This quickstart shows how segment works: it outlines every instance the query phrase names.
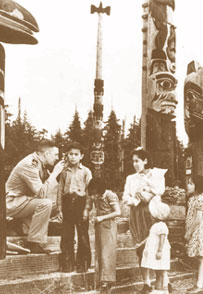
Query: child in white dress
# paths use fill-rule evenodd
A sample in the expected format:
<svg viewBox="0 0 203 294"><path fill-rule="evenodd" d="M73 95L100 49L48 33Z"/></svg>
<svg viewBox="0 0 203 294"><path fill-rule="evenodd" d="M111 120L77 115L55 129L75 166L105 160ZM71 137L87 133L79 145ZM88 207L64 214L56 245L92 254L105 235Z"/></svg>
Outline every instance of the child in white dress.
<svg viewBox="0 0 203 294"><path fill-rule="evenodd" d="M168 228L164 221L168 216L170 212L170 209L168 205L162 202L160 196L155 196L149 203L149 210L151 214L155 221L150 230L149 235L146 241L145 248L143 252L143 255L141 263L142 267L151 269L155 270L156 276L155 290L152 292L153 294L157 293L166 294L168 293L168 283L167 272L170 268L170 244L168 240ZM167 284L165 283L167 279Z"/></svg>

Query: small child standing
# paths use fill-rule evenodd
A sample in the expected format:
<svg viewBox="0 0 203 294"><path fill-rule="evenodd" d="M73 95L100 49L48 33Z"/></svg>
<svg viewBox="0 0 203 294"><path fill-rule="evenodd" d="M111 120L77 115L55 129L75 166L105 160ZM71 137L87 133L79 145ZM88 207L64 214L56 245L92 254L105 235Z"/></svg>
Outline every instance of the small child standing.
<svg viewBox="0 0 203 294"><path fill-rule="evenodd" d="M187 294L192 293L197 294L203 293L203 176L196 176L194 179L194 183L192 182L187 185L188 192L190 196L188 203L188 209L186 219L186 232L185 237L187 241L187 253L189 257L197 257L199 261L198 276L196 283L192 288L187 290Z"/></svg>
<svg viewBox="0 0 203 294"><path fill-rule="evenodd" d="M96 178L91 180L88 187L89 195L86 207L85 213L87 217L94 203L96 210L96 216L93 220L95 224L95 236L96 258L96 263L99 268L99 276L96 276L97 284L100 284L100 293L104 294L110 293L112 284L116 282L116 258L117 236L117 225L115 221L115 217L120 216L121 212L120 213L119 201L117 195L110 190L106 190L104 179Z"/></svg>
<svg viewBox="0 0 203 294"><path fill-rule="evenodd" d="M67 160L63 171L60 176L58 188L57 203L58 208L63 220L62 229L61 242L60 247L61 245L60 265L63 272L72 272L76 264L76 272L83 272L87 271L91 264L91 252L88 232L89 224L89 219L83 220L83 214L86 204L87 188L92 176L91 171L80 163L84 155L80 144L76 142L69 144L67 151ZM75 261L74 243L75 228L76 226L78 239L77 257Z"/></svg>
<svg viewBox="0 0 203 294"><path fill-rule="evenodd" d="M149 210L151 214L154 219L154 222L150 229L149 235L146 241L145 248L143 252L141 264L142 267L155 270L156 276L155 290L150 293L156 294L154 293L159 293L163 294L168 293L168 283L167 272L170 268L170 245L168 239L168 228L164 221L168 216L170 212L169 206L161 201L161 196L154 196L149 203ZM167 279L167 284L165 283Z"/></svg>

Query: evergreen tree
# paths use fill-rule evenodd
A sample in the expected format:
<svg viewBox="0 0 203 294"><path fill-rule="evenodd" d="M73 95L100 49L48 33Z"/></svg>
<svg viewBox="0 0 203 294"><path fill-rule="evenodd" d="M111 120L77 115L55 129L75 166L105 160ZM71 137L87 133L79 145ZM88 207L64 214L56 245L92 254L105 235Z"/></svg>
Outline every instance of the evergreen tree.
<svg viewBox="0 0 203 294"><path fill-rule="evenodd" d="M47 137L48 131L45 129L43 127L41 131L38 131L38 134L39 140L45 139Z"/></svg>
<svg viewBox="0 0 203 294"><path fill-rule="evenodd" d="M120 171L121 162L120 157L120 153L119 146L121 138L121 127L118 122L118 120L114 111L112 110L109 117L105 127L104 129L105 133L104 140L104 151L105 155L104 168L104 176L109 187L110 188L117 191L120 191L123 184L123 180L122 175Z"/></svg>
<svg viewBox="0 0 203 294"><path fill-rule="evenodd" d="M132 153L134 149L141 145L141 125L140 121L136 119L136 117L135 116L133 122L130 126L127 137L124 142L124 172L125 176L126 176L134 172L133 166L132 163Z"/></svg>
<svg viewBox="0 0 203 294"><path fill-rule="evenodd" d="M24 114L23 119L21 113L22 113L21 108L21 100L19 97L18 108L18 114L16 119L11 123L10 118L11 114L10 114L7 109L6 114L6 135L5 158L6 170L10 171L17 163L19 161L28 154L33 152L36 148L36 144L39 140L39 135L36 129L28 122L26 111Z"/></svg>
<svg viewBox="0 0 203 294"><path fill-rule="evenodd" d="M90 168L91 166L90 158L90 154L92 150L92 148L94 141L94 119L92 110L90 110L88 114L88 116L85 122L84 121L83 138L83 143L84 153L85 155L83 161L84 165Z"/></svg>
<svg viewBox="0 0 203 294"><path fill-rule="evenodd" d="M52 139L55 144L59 149L59 157L62 158L63 154L65 151L65 139L62 134L60 128L53 137L52 135Z"/></svg>
<svg viewBox="0 0 203 294"><path fill-rule="evenodd" d="M65 134L66 138L66 144L67 144L72 141L72 142L74 141L78 142L82 144L82 131L80 119L77 109L76 108L75 113L73 119L73 120Z"/></svg>

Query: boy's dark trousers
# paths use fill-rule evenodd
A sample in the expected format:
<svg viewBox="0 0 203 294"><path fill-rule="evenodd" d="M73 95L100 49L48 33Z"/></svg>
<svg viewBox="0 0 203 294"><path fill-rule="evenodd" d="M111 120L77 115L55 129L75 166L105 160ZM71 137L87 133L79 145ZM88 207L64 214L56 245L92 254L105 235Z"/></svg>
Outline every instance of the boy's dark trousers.
<svg viewBox="0 0 203 294"><path fill-rule="evenodd" d="M90 267L91 263L91 252L88 232L89 226L89 220L83 221L83 212L85 207L86 201L86 197L77 196L76 194L63 195L62 204L63 220L61 240L61 249L62 253L61 258L62 271L64 267L68 271L73 271L76 264L76 269L82 271L86 270ZM77 230L78 240L77 256L75 261L74 245L75 225Z"/></svg>

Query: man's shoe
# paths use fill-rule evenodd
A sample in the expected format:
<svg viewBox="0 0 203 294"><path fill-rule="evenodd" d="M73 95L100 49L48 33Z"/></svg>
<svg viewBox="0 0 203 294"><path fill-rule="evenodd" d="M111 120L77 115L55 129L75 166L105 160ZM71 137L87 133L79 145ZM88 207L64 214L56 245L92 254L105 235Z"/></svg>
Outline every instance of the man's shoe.
<svg viewBox="0 0 203 294"><path fill-rule="evenodd" d="M140 291L139 294L148 294L152 291L152 287L146 284L145 283L143 287Z"/></svg>
<svg viewBox="0 0 203 294"><path fill-rule="evenodd" d="M44 246L39 243L35 242L27 242L26 247L26 248L30 249L31 253L36 254L48 254L52 251L51 250L43 247Z"/></svg>

